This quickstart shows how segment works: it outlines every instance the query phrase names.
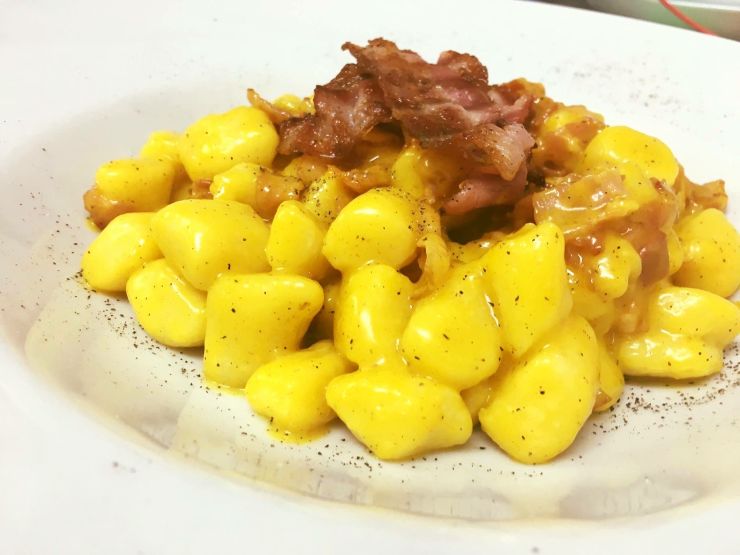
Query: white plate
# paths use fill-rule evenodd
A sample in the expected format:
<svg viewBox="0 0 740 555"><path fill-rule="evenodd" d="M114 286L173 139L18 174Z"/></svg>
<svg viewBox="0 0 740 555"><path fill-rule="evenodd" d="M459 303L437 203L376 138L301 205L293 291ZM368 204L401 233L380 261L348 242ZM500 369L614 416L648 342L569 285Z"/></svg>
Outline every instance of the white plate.
<svg viewBox="0 0 740 555"><path fill-rule="evenodd" d="M99 162L133 154L151 129L182 128L195 117L243 102L245 88L252 85L269 97L285 91L304 93L333 76L346 58L338 45L382 35L430 57L447 48L479 54L496 82L521 75L545 83L552 97L598 110L612 123L626 123L666 140L695 180L726 178L732 195L730 217L740 224L738 150L740 46L732 42L645 23L539 4L475 2L370 3L288 1L250 6L243 2L190 5L127 2L125 9L77 1L40 5L20 2L6 8L0 21L0 72L5 78L0 99L0 227L1 355L0 415L0 553L172 553L258 549L265 552L407 551L429 553L455 550L569 553L660 549L675 552L736 553L740 548L736 523L740 510L740 445L737 420L740 397L737 357L723 376L691 387L671 388L655 383L629 388L619 410L588 423L576 445L552 465L529 467L513 464L479 436L469 447L401 465L378 463L337 429L325 440L297 448L271 442L242 399L205 392L197 378L197 359L158 349L138 331L124 302L85 293L72 277L91 233L84 228L80 197Z"/></svg>

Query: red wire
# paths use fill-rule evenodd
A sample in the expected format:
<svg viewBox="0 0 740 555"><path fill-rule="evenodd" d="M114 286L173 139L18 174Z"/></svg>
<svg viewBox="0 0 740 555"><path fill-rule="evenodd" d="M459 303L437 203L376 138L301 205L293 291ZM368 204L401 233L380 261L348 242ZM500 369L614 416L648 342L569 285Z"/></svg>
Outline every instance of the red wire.
<svg viewBox="0 0 740 555"><path fill-rule="evenodd" d="M674 16L694 29L703 33L716 36L716 33L700 24L686 15L679 9L671 4L668 0L659 0L662 5L671 12Z"/></svg>

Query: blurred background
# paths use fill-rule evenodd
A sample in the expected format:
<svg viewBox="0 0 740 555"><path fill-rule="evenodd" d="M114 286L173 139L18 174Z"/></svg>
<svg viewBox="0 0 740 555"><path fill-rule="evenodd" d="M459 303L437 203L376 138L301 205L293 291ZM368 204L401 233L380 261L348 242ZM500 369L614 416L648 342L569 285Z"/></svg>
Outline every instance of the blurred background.
<svg viewBox="0 0 740 555"><path fill-rule="evenodd" d="M684 28L697 30L697 27L721 36L735 40L740 40L740 0L674 0L670 1L652 0L538 0L549 3L606 12Z"/></svg>

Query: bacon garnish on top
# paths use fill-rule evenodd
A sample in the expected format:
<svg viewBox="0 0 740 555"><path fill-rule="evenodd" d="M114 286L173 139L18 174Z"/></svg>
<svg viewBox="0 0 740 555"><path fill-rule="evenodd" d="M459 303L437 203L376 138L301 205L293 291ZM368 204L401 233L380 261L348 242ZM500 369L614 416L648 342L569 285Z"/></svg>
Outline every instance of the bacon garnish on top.
<svg viewBox="0 0 740 555"><path fill-rule="evenodd" d="M346 64L334 79L325 85L315 87L314 95L315 113L298 118L291 118L278 124L280 136L279 152L286 155L301 153L335 159L341 159L350 156L357 142L378 124L392 119L389 108L385 105L382 93L376 80L361 70L357 64Z"/></svg>
<svg viewBox="0 0 740 555"><path fill-rule="evenodd" d="M501 111L488 95L487 70L475 56L448 51L441 54L436 64L427 63L417 54L411 51L398 49L394 43L381 39L374 39L365 48L346 42L342 47L356 58L358 66L376 79L394 119L400 122L405 133L418 140L424 148L444 146L457 134L480 125L497 121Z"/></svg>
<svg viewBox="0 0 740 555"><path fill-rule="evenodd" d="M489 85L487 70L475 56L449 51L443 52L435 63L428 63L413 51L399 49L393 42L378 38L363 47L348 42L342 46L356 59L356 63L345 65L337 76L326 85L316 87L314 97L315 113L296 118L277 118L280 140L279 152L284 155L305 154L326 158L340 164L350 159L356 147L377 124L390 124L400 128L407 141L415 140L424 148L441 149L460 156L471 169L470 179L461 183L453 209L459 212L517 200L526 180L526 161L534 142L523 125L529 116L534 96L522 86ZM487 194L479 189L488 183L496 189L495 194ZM507 182L511 182L511 191L505 192Z"/></svg>

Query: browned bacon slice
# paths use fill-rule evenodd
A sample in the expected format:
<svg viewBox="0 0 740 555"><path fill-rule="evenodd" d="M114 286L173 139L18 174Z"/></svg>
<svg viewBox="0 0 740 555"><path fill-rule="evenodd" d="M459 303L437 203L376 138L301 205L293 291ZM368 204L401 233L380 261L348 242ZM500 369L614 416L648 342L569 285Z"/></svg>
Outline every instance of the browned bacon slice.
<svg viewBox="0 0 740 555"><path fill-rule="evenodd" d="M441 54L438 63L432 64L425 61L417 54L408 50L401 50L392 42L382 39L373 39L365 48L348 42L342 46L357 59L360 69L376 78L394 118L400 121L406 133L419 140L423 147L437 147L446 143L456 134L481 124L496 121L500 114L499 108L488 96L487 70L475 56L448 51Z"/></svg>
<svg viewBox="0 0 740 555"><path fill-rule="evenodd" d="M527 182L526 178L527 172L526 167L523 163L513 180L504 180L500 175L482 174L465 179L459 186L459 191L444 203L443 207L446 213L453 215L461 215L476 209L491 206L513 204L519 200L524 193Z"/></svg>
<svg viewBox="0 0 740 555"><path fill-rule="evenodd" d="M315 87L314 102L316 113L299 118L291 118L282 122L278 126L281 139L279 149L280 154L290 154L301 153L331 158L342 158L350 154L356 143L378 123L389 121L391 114L384 102L382 93L375 79L361 72L357 64L347 64L333 80L325 85Z"/></svg>
<svg viewBox="0 0 740 555"><path fill-rule="evenodd" d="M486 173L496 173L506 180L512 180L525 161L528 154L534 143L531 136L521 124L515 123L502 128L494 124L481 125L455 136L452 141L451 145L469 160L473 161L488 170Z"/></svg>
<svg viewBox="0 0 740 555"><path fill-rule="evenodd" d="M279 125L281 140L279 151L283 154L304 153L346 162L360 141L377 124L391 121L400 126L406 138L416 140L425 148L441 148L463 159L465 164L473 169L471 181L461 183L460 198L451 205L453 211L468 206L499 204L518 200L526 180L526 161L534 142L524 125L530 114L534 99L543 94L534 84L519 80L495 86L488 85L488 71L475 56L449 51L443 52L435 63L427 62L414 52L400 49L392 42L379 38L371 41L364 47L349 43L343 45L355 58L358 63L346 65L331 83L315 89L315 114L283 121ZM488 183L492 190L484 194L480 183ZM510 193L502 191L516 178ZM482 199L470 203L471 198Z"/></svg>
<svg viewBox="0 0 740 555"><path fill-rule="evenodd" d="M394 43L383 39L373 39L364 48L347 42L344 46L356 59L361 70L375 77L394 118L400 122L406 134L418 140L424 148L450 146L468 159L485 167L484 173L497 173L506 180L513 179L534 143L529 134L521 124L528 117L534 97L521 81L494 87L489 86L487 70L475 56L448 51L442 53L436 64L428 63L412 51L399 49ZM503 129L499 124L508 124Z"/></svg>
<svg viewBox="0 0 740 555"><path fill-rule="evenodd" d="M500 107L501 112L500 121L511 123L523 124L526 120L530 113L532 105L534 101L534 97L528 95L524 95L519 97L510 104L501 104Z"/></svg>
<svg viewBox="0 0 740 555"><path fill-rule="evenodd" d="M530 82L523 78L519 78L509 82L491 86L488 92L490 98L497 105L502 112L498 123L519 123L524 124L530 116L533 107L534 101L543 97L545 93L544 88L540 84Z"/></svg>

